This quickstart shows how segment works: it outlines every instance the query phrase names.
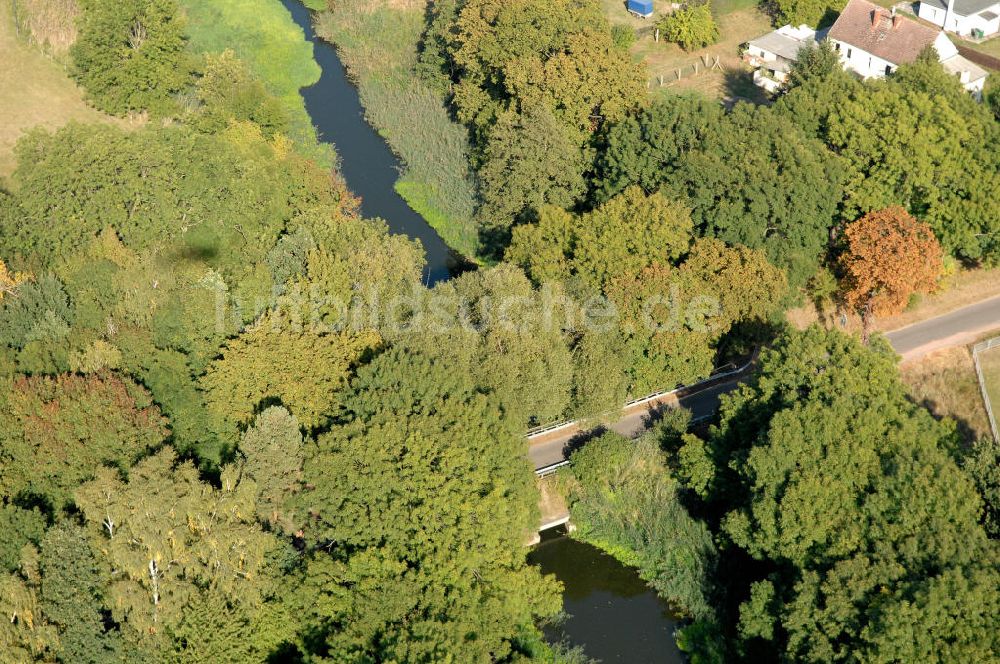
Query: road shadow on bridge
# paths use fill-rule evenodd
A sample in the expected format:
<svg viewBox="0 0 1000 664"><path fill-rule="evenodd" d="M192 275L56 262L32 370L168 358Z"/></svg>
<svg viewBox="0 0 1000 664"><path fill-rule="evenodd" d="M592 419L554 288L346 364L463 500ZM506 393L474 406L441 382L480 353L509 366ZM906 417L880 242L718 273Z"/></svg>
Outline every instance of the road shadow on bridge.
<svg viewBox="0 0 1000 664"><path fill-rule="evenodd" d="M598 424L591 428L579 432L569 439L563 449L564 458L569 459L572 454L590 441L609 432L615 432L630 438L650 429L658 422L662 420L666 412L677 410L677 405L667 402L649 404L642 413L639 426L629 427L625 430L619 430L621 423L611 424Z"/></svg>

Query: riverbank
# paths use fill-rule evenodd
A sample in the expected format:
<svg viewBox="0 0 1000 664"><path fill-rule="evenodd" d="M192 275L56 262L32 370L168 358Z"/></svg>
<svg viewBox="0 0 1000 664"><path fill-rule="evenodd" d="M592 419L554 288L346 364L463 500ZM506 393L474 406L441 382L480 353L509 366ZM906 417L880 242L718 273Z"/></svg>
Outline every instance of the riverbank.
<svg viewBox="0 0 1000 664"><path fill-rule="evenodd" d="M572 464L559 475L561 488L567 497L572 523L576 526L573 537L599 549L630 568L672 609L675 617L691 621L677 632L677 649L690 649L691 637L695 632L715 629L716 611L711 595L718 558L712 535L705 523L693 518L681 502L681 487L660 445L679 445L690 422L681 413L674 413L661 420L658 434L648 434L633 439L611 432L590 441L572 455Z"/></svg>
<svg viewBox="0 0 1000 664"><path fill-rule="evenodd" d="M529 555L529 561L544 573L556 576L564 586L563 596L566 619L544 629L547 641L582 648L585 655L603 662L653 661L678 664L684 660L675 642L674 633L678 625L668 606L639 576L636 572L595 547L563 534L547 534Z"/></svg>
<svg viewBox="0 0 1000 664"><path fill-rule="evenodd" d="M284 6L312 46L314 58L322 73L315 84L300 91L321 140L334 144L338 157L338 170L349 190L361 199L360 210L365 218L383 220L391 231L420 241L425 254L424 282L429 286L469 268L468 260L448 245L428 222L411 208L394 188L402 166L386 142L365 119L365 110L360 100L358 90L351 82L334 46L316 35L313 22L314 14L298 0L281 0Z"/></svg>
<svg viewBox="0 0 1000 664"><path fill-rule="evenodd" d="M306 40L302 30L279 4L266 0L219 0L210 3L199 0L178 0L187 17L188 49L195 54L220 53L239 44L239 57L278 101L288 118L288 130L298 152L326 167L332 167L336 158L329 146L319 141L300 90L314 84L320 79L321 71L313 57L311 44Z"/></svg>
<svg viewBox="0 0 1000 664"><path fill-rule="evenodd" d="M315 34L336 46L341 60L359 91L366 118L385 140L403 163L403 171L395 186L397 193L437 231L449 246L474 261L479 252L479 233L474 218L476 203L475 181L469 163L469 143L466 129L452 120L443 100L414 74L423 27L426 1L408 3L382 3L373 7L352 3L340 3L315 16Z"/></svg>

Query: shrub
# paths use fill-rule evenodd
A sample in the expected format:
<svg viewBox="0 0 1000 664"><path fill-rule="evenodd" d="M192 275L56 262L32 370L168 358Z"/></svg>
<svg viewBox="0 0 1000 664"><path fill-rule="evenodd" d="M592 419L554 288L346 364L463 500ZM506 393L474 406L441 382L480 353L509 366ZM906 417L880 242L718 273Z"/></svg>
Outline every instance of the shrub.
<svg viewBox="0 0 1000 664"><path fill-rule="evenodd" d="M663 33L664 38L670 42L676 43L686 50L691 50L704 47L716 42L719 38L719 31L711 12L710 5L706 2L701 4L688 4L674 11L662 19L658 26Z"/></svg>
<svg viewBox="0 0 1000 664"><path fill-rule="evenodd" d="M658 593L681 611L698 619L710 619L714 612L708 600L710 577L715 561L715 548L708 528L688 514L678 498L678 483L669 474L661 452L651 435L634 442L616 433L608 433L589 443L571 456L573 471L578 483L571 495L571 515L581 538L638 567L640 574Z"/></svg>
<svg viewBox="0 0 1000 664"><path fill-rule="evenodd" d="M300 151L329 166L330 156L316 147L316 136L312 121L306 110L300 90L316 83L322 72L313 57L313 48L287 10L278 2L268 0L178 0L189 21L190 50L199 53L220 53L233 48L255 78L259 80L270 94L276 96L287 117L289 132Z"/></svg>
<svg viewBox="0 0 1000 664"><path fill-rule="evenodd" d="M259 126L266 137L271 138L276 133L285 133L288 128L287 112L279 99L270 94L242 60L237 59L233 50L227 50L218 55L210 54L206 55L204 72L197 84L197 96L201 105L193 120L194 126L209 133L219 133L232 121L252 121Z"/></svg>
<svg viewBox="0 0 1000 664"><path fill-rule="evenodd" d="M627 25L616 24L611 27L611 34L614 45L621 50L626 51L636 42L636 35L634 30Z"/></svg>

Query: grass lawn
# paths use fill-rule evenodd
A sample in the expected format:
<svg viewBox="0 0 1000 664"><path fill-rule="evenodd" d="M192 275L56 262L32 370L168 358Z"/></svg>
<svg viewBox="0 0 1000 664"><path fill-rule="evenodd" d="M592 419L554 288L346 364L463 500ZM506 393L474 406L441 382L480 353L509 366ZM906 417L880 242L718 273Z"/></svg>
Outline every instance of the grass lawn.
<svg viewBox="0 0 1000 664"><path fill-rule="evenodd" d="M965 442L970 443L982 437L991 435L988 421L970 351L963 346L934 352L920 359L903 363L900 367L901 378L915 401L925 406L937 417L950 417L955 420ZM996 351L997 365L996 378L1000 382L1000 348Z"/></svg>
<svg viewBox="0 0 1000 664"><path fill-rule="evenodd" d="M962 40L954 35L949 34L950 38L959 43L972 49L1000 59L1000 34L988 40L981 43L976 43L969 41Z"/></svg>
<svg viewBox="0 0 1000 664"><path fill-rule="evenodd" d="M16 166L13 149L18 138L33 127L58 128L71 121L125 123L125 121L114 119L85 104L83 91L68 77L63 67L38 50L22 42L16 35L10 10L11 2L0 2L0 116L3 120L0 124L0 179L9 176Z"/></svg>
<svg viewBox="0 0 1000 664"><path fill-rule="evenodd" d="M720 41L706 48L687 52L674 44L654 41L654 26L662 15L669 12L669 3L663 2L656 4L656 14L648 19L640 19L628 13L622 0L601 0L606 14L612 24L628 25L637 31L638 39L632 50L633 58L645 62L650 76L650 89L653 94L694 91L716 99L731 101L743 99L759 103L767 100L766 95L753 84L750 72L740 60L738 50L740 45L773 29L769 18L758 9L756 0L712 0L712 6L720 31ZM712 67L717 56L721 67ZM678 80L677 70L681 70L681 76Z"/></svg>

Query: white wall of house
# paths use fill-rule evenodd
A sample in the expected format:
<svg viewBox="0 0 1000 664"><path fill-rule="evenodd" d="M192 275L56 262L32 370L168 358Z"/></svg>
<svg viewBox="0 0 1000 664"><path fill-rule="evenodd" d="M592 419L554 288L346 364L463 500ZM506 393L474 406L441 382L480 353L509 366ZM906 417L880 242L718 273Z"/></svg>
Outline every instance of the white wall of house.
<svg viewBox="0 0 1000 664"><path fill-rule="evenodd" d="M917 14L920 18L939 26L943 27L946 10L929 3L920 2L918 6Z"/></svg>
<svg viewBox="0 0 1000 664"><path fill-rule="evenodd" d="M965 89L971 93L977 100L981 101L986 79L984 70L961 56L955 56L942 62L946 70L954 74L958 78Z"/></svg>
<svg viewBox="0 0 1000 664"><path fill-rule="evenodd" d="M766 62L772 62L777 60L776 54L750 44L747 48L747 54Z"/></svg>
<svg viewBox="0 0 1000 664"><path fill-rule="evenodd" d="M829 39L834 48L839 54L842 65L847 69L855 72L864 78L881 78L896 70L897 66L890 62L851 45L834 39ZM934 46L939 56L939 60L944 60L958 55L957 47L942 31L935 40ZM979 99L982 95L985 78L972 81L966 76L960 78L964 88Z"/></svg>
<svg viewBox="0 0 1000 664"><path fill-rule="evenodd" d="M946 26L945 22L946 10L929 3L921 2L918 7L917 15L921 18L952 32L962 35L970 35L974 29L981 29L986 36L1000 32L1000 3L995 4L987 9L971 16L961 16L953 12ZM997 18L988 21L980 16L983 11L990 11L997 15Z"/></svg>
<svg viewBox="0 0 1000 664"><path fill-rule="evenodd" d="M852 45L831 39L834 48L839 54L841 62L846 69L852 70L865 78L873 78L882 77L896 69L896 65L880 58Z"/></svg>
<svg viewBox="0 0 1000 664"><path fill-rule="evenodd" d="M950 39L944 32L939 32L933 45L938 54L938 59L943 60L958 54L958 49Z"/></svg>
<svg viewBox="0 0 1000 664"><path fill-rule="evenodd" d="M756 85L772 93L778 92L784 82L787 81L788 75L783 72L767 69L766 64L764 66L753 71L753 80Z"/></svg>
<svg viewBox="0 0 1000 664"><path fill-rule="evenodd" d="M986 78L983 78L973 81L962 78L961 81L965 90L973 95L977 101L982 101Z"/></svg>
<svg viewBox="0 0 1000 664"><path fill-rule="evenodd" d="M920 2L917 11L917 15L921 18L944 28L947 10L929 3ZM954 31L959 27L960 23L966 17L961 17L953 13L951 19L949 19L947 29Z"/></svg>
<svg viewBox="0 0 1000 664"><path fill-rule="evenodd" d="M977 28L983 32L984 36L988 36L1000 32L1000 4L991 7L990 10L998 17L988 21L978 14L969 18L967 26L969 31L960 33L961 34L971 34L973 29Z"/></svg>

